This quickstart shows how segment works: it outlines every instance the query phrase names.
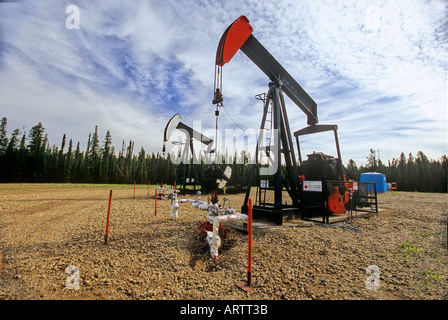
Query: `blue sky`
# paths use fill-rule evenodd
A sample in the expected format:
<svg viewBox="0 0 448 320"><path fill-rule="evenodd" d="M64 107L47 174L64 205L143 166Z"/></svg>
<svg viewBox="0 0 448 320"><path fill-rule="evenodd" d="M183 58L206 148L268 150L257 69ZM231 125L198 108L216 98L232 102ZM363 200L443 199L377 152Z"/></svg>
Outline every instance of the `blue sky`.
<svg viewBox="0 0 448 320"><path fill-rule="evenodd" d="M226 28L241 15L246 15L254 29L253 34L289 72L317 103L320 124L338 124L343 163L352 158L358 165L365 164L370 148L378 150L383 161L398 158L401 152L415 155L421 150L430 158L437 159L447 152L447 67L448 9L446 1L271 1L176 1L172 0L126 1L24 1L0 3L0 116L8 118L8 135L16 128L28 132L37 122L42 122L52 144L60 145L63 134L86 147L88 135L97 124L101 140L109 129L116 152L121 150L122 141L134 140L136 153L142 147L148 152L161 152L165 123L178 111L186 124L199 126L203 131L213 134L215 126L213 99L214 60L219 39ZM259 127L262 114L262 105L253 96L267 91L268 79L242 52L238 52L229 64L223 66L223 86L225 111L221 109L219 123L220 129L255 129ZM306 117L290 100L285 99L292 132L306 126ZM324 151L332 154L333 137L316 137L308 141L308 151ZM79 7L79 29L67 29L66 21L69 16L65 9L71 4Z"/></svg>

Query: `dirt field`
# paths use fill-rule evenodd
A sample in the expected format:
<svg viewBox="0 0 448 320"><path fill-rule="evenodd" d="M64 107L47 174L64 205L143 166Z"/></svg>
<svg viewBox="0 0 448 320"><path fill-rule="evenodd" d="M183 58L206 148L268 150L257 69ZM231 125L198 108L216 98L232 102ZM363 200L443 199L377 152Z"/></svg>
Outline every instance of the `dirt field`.
<svg viewBox="0 0 448 320"><path fill-rule="evenodd" d="M247 263L247 233L232 229L217 262L210 258L207 245L195 235L207 213L183 202L179 207L179 221L172 221L169 214L170 200L158 201L157 215L154 214L154 186L148 196L147 187L138 185L135 200L132 186L4 184L0 186L0 299L15 300L40 299L161 299L237 299L241 300L276 299L302 300L351 299L420 299L443 300L448 299L447 210L447 194L398 193L379 194L379 207L386 210L375 216L356 220L345 229L341 223L330 227L317 224L277 229L254 230L253 249L252 292L248 293L236 288L235 282L246 279ZM113 192L108 245L104 244L109 193L110 188ZM378 279L369 290L365 281L374 277L365 272L371 265L377 266ZM244 197L240 195L228 195L232 207L239 211ZM78 282L79 288L69 288Z"/></svg>

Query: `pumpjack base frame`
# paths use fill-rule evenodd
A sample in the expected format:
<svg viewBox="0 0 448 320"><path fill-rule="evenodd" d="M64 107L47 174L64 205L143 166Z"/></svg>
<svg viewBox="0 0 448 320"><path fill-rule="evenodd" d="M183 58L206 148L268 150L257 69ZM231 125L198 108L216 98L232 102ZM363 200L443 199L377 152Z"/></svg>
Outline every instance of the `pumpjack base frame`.
<svg viewBox="0 0 448 320"><path fill-rule="evenodd" d="M262 206L258 205L254 205L252 211L253 219L273 223L279 225L283 225L286 221L290 220L299 219L301 218L301 213L300 209L296 206L290 206L284 205L280 208L277 208L273 205L268 205Z"/></svg>

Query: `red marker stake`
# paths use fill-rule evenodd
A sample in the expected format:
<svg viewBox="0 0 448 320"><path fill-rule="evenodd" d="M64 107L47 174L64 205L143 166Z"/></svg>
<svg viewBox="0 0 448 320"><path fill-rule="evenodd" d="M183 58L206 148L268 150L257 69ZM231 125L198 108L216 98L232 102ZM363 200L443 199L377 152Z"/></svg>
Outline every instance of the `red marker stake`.
<svg viewBox="0 0 448 320"><path fill-rule="evenodd" d="M155 217L157 214L157 187L155 190Z"/></svg>
<svg viewBox="0 0 448 320"><path fill-rule="evenodd" d="M110 219L111 202L112 198L112 190L110 190L109 202L107 218L106 232L105 237L105 244L107 244L108 236L109 225Z"/></svg>
<svg viewBox="0 0 448 320"><path fill-rule="evenodd" d="M248 275L247 286L250 286L251 284L252 261L252 199L249 199L248 205L249 203L248 213L249 217L248 218L248 252Z"/></svg>
<svg viewBox="0 0 448 320"><path fill-rule="evenodd" d="M248 206L248 264L247 281L241 281L236 283L236 286L243 290L247 292L252 292L253 288L250 287L251 283L252 261L252 199L249 199Z"/></svg>

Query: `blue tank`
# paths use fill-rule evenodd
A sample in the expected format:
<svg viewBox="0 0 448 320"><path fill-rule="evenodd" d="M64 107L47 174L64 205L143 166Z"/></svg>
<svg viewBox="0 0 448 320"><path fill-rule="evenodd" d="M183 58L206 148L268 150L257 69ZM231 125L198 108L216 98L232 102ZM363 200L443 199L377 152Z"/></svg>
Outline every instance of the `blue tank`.
<svg viewBox="0 0 448 320"><path fill-rule="evenodd" d="M387 192L387 188L386 177L384 174L375 172L369 172L367 173L361 173L360 182L369 182L376 183L376 188L378 193L385 193Z"/></svg>

